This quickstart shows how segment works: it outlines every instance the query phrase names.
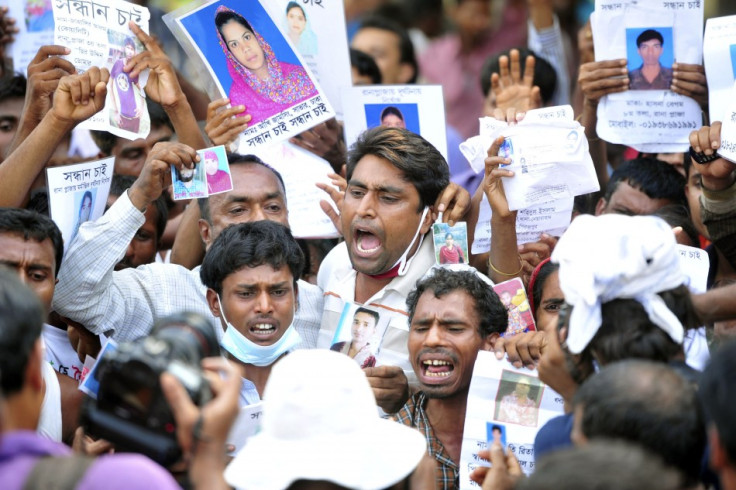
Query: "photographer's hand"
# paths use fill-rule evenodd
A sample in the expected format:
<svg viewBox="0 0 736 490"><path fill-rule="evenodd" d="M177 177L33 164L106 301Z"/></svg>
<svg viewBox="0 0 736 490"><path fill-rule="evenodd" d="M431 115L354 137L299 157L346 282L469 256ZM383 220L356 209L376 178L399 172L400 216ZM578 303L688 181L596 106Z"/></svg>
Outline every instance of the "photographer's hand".
<svg viewBox="0 0 736 490"><path fill-rule="evenodd" d="M183 453L184 460L188 462L190 482L195 489L221 489L229 488L223 477L226 460L226 439L233 422L238 414L239 394L242 380L236 367L220 356L202 360L202 366L205 371L213 393L213 399L200 408L194 404L181 384L173 375L166 373L161 374L161 388L172 410L177 425L177 438Z"/></svg>

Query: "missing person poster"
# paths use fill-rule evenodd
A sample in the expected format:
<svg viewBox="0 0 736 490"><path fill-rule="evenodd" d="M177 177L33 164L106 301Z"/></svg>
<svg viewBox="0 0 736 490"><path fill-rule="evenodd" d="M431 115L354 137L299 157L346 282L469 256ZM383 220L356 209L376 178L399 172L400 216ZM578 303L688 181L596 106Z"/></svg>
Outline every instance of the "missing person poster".
<svg viewBox="0 0 736 490"><path fill-rule="evenodd" d="M726 102L726 110L722 120L720 148L717 151L720 156L732 162L736 162L736 99L732 98L736 95L736 83L734 83L730 91L731 96Z"/></svg>
<svg viewBox="0 0 736 490"><path fill-rule="evenodd" d="M193 168L183 168L171 167L172 183L174 194L174 200L184 200L207 197L216 194L230 191L233 187L231 174L226 152L223 145L196 151L201 160L195 163Z"/></svg>
<svg viewBox="0 0 736 490"><path fill-rule="evenodd" d="M389 315L381 316L381 312L374 308L370 308L359 304L346 302L329 349L347 355L351 358L362 368L373 367L377 366L377 357L381 342L388 326Z"/></svg>
<svg viewBox="0 0 736 490"><path fill-rule="evenodd" d="M698 0L674 2L661 0L642 2L634 0L596 0L596 11L591 15L596 61L615 59L626 59L629 90L604 96L598 106L597 134L603 139L613 143L626 144L642 151L652 149L647 145L657 144L658 151L679 152L687 150L689 132L701 126L701 108L695 100L670 91L673 77L673 63L700 64L702 60L703 1Z"/></svg>
<svg viewBox="0 0 736 490"><path fill-rule="evenodd" d="M283 141L335 116L334 111L307 66L277 26L281 19L273 19L259 0L211 0L195 2L168 15L163 18L192 60L197 60L212 100L229 97L231 106L243 105L246 109L237 117L250 117L249 126L240 137L238 149L239 153L252 153L255 148Z"/></svg>
<svg viewBox="0 0 736 490"><path fill-rule="evenodd" d="M539 380L537 371L524 368L515 368L506 360L500 361L490 351L479 351L475 364L468 397L460 463L460 489L470 489L479 487L468 476L477 466L491 466L486 462L478 457L478 451L488 448L488 444L498 440L507 450L513 452L525 474L532 473L535 465L534 442L537 431L552 418L563 414L564 401L562 397Z"/></svg>
<svg viewBox="0 0 736 490"><path fill-rule="evenodd" d="M447 159L447 142L442 87L438 85L389 85L385 86L365 86L345 88L342 92L342 101L345 114L345 133L348 146L352 145L361 133L367 129L379 126L397 127L406 129L422 136L428 141Z"/></svg>
<svg viewBox="0 0 736 490"><path fill-rule="evenodd" d="M28 66L41 46L54 44L54 21L51 0L7 0L6 4L8 8L8 17L15 19L18 32L14 36L15 40L10 47L10 54L13 60L13 70L26 75Z"/></svg>
<svg viewBox="0 0 736 490"><path fill-rule="evenodd" d="M535 331L536 329L534 320L523 283L519 277L496 284L493 288L494 292L498 295L502 303L507 310L508 314L508 327L502 337L510 337L523 332Z"/></svg>
<svg viewBox="0 0 736 490"><path fill-rule="evenodd" d="M103 215L105 210L113 173L114 157L110 157L102 160L64 166L46 168L50 213L51 217L60 229L65 243L67 247L75 237L82 223L95 220Z"/></svg>
<svg viewBox="0 0 736 490"><path fill-rule="evenodd" d="M710 122L725 121L726 113L731 105L731 96L733 87L736 80L736 15L724 17L711 18L706 21L703 49L704 64L708 86Z"/></svg>
<svg viewBox="0 0 736 490"><path fill-rule="evenodd" d="M57 0L52 3L55 24L54 43L70 48L71 52L66 57L80 73L93 66L108 68L110 76L104 109L78 126L82 128L106 131L127 139L145 138L150 130L150 117L147 109L144 89L149 71L145 69L140 76L132 77L124 70L125 63L145 48L129 28L130 20L139 25L144 32L148 32L149 12L147 8L120 0Z"/></svg>
<svg viewBox="0 0 736 490"><path fill-rule="evenodd" d="M352 86L350 58L343 2L336 2L304 0L268 0L264 5L273 19L278 19L277 26L300 55L318 82L336 113L337 119L343 119L343 113L340 92L342 88Z"/></svg>

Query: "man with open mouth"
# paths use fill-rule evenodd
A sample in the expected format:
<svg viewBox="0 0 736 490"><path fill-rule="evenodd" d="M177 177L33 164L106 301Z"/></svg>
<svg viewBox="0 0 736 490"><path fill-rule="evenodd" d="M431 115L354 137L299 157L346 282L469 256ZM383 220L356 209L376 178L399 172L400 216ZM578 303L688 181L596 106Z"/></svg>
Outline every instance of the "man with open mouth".
<svg viewBox="0 0 736 490"><path fill-rule="evenodd" d="M459 466L468 392L476 358L479 351L492 349L495 342L506 329L508 320L505 308L492 288L472 271L456 271L440 268L432 275L420 281L407 298L410 327L408 344L409 356L420 387L395 417L398 422L418 429L425 434L430 454L436 459L436 485L438 489L459 489Z"/></svg>
<svg viewBox="0 0 736 490"><path fill-rule="evenodd" d="M347 187L341 209L341 224L345 241L333 249L322 263L318 276L318 284L324 293L325 304L317 346L321 348L329 348L339 321L339 316L345 302L360 303L390 317L375 367L366 368L365 372L374 389L378 405L389 413L395 413L409 397L408 384L414 379L406 348L407 330L405 300L415 284L435 263L432 239L424 239L432 225L436 202L450 184L448 165L438 150L420 136L400 128L377 127L364 132L349 152L347 167Z"/></svg>

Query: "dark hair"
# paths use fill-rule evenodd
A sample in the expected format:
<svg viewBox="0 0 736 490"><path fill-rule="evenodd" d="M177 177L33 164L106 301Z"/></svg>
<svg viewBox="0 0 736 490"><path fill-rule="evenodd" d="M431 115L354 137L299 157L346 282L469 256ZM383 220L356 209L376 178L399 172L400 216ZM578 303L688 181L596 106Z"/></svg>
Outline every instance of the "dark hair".
<svg viewBox="0 0 736 490"><path fill-rule="evenodd" d="M351 66L355 68L360 75L370 77L372 84L382 84L382 74L374 59L369 55L359 50L350 47L350 60Z"/></svg>
<svg viewBox="0 0 736 490"><path fill-rule="evenodd" d="M604 197L606 202L610 202L611 197L620 183L624 182L641 191L651 199L665 199L674 204L688 205L684 190L686 182L684 177L671 165L652 157L642 157L623 162L611 175Z"/></svg>
<svg viewBox="0 0 736 490"><path fill-rule="evenodd" d="M699 234L692 221L688 207L681 204L670 204L658 209L651 215L659 217L672 227L681 227L683 232L687 235L693 246L699 247Z"/></svg>
<svg viewBox="0 0 736 490"><path fill-rule="evenodd" d="M546 282L550 275L559 269L559 264L551 262L551 260L547 260L535 271L537 275L533 274L529 282L529 288L530 293L528 298L533 315L536 321L537 311L541 303L543 289Z"/></svg>
<svg viewBox="0 0 736 490"><path fill-rule="evenodd" d="M87 190L88 191L85 191L80 202L80 206L78 218L82 218L81 217L82 210L84 203L85 200L89 199L90 203L90 207L92 206L93 202L93 196L91 191Z"/></svg>
<svg viewBox="0 0 736 490"><path fill-rule="evenodd" d="M498 431L503 432L503 430L501 426L499 425L493 425L491 429L491 432L498 430Z"/></svg>
<svg viewBox="0 0 736 490"><path fill-rule="evenodd" d="M15 274L0 265L0 389L4 395L11 395L21 390L25 379L25 370L28 363L29 357L35 343L40 337L44 321L44 309L37 295L19 280Z"/></svg>
<svg viewBox="0 0 736 490"><path fill-rule="evenodd" d="M303 7L298 4L298 3L294 1L291 1L287 4L285 13L287 13L294 8L299 8L302 12L302 14L306 20L306 14Z"/></svg>
<svg viewBox="0 0 736 490"><path fill-rule="evenodd" d="M602 324L584 352L594 352L601 363L612 363L621 360L635 358L666 363L682 352L682 346L676 342L663 330L652 322L641 303L634 299L617 299L601 304ZM696 328L699 324L686 286L682 285L677 288L658 293L668 307L680 321L685 329Z"/></svg>
<svg viewBox="0 0 736 490"><path fill-rule="evenodd" d="M413 68L413 75L407 83L412 84L416 83L418 77L419 69L413 44L407 30L398 23L386 18L378 16L372 16L363 20L360 25L358 31L365 28L372 28L391 32L397 35L399 40L400 63L407 63Z"/></svg>
<svg viewBox="0 0 736 490"><path fill-rule="evenodd" d="M355 311L353 316L355 317L358 313L365 313L370 315L374 318L374 322L377 324L380 318L380 316L378 312L362 307L358 307Z"/></svg>
<svg viewBox="0 0 736 490"><path fill-rule="evenodd" d="M454 239L453 235L451 235L453 234L449 232L447 233L446 234L445 239L449 238L453 238Z"/></svg>
<svg viewBox="0 0 736 490"><path fill-rule="evenodd" d="M404 117L400 110L397 107L393 106L386 106L382 111L380 116L380 120L383 121L384 117L388 116L389 115L394 115L398 117L403 121L404 121Z"/></svg>
<svg viewBox="0 0 736 490"><path fill-rule="evenodd" d="M200 277L204 285L222 295L222 283L231 274L245 267L253 268L263 265L269 265L277 270L286 264L291 272L295 287L302 273L304 265L304 256L298 244L287 227L269 220L264 220L228 226L220 233L206 253L200 271Z"/></svg>
<svg viewBox="0 0 736 490"><path fill-rule="evenodd" d="M229 165L252 164L259 165L271 171L276 177L284 193L284 198L286 202L286 193L284 181L280 173L275 169L263 161L258 157L252 154L244 155L236 153L228 153L228 161ZM211 224L211 217L209 207L209 202L208 198L198 198L197 200L200 210L200 217Z"/></svg>
<svg viewBox="0 0 736 490"><path fill-rule="evenodd" d="M168 220L169 213L164 194L161 194L153 203L156 209L156 225L157 241L160 241L165 231ZM128 189L132 186L136 179L135 177L116 174L113 174L109 195L119 197Z"/></svg>
<svg viewBox="0 0 736 490"><path fill-rule="evenodd" d="M557 85L557 75L554 68L547 60L541 57L533 51L523 47L513 48L519 51L519 57L521 73L523 73L526 65L526 58L530 55L534 56L535 60L533 84L539 87L542 100L545 104L551 100ZM482 68L480 79L481 88L485 97L487 97L491 88L491 74L500 72L499 58L504 55L510 58L510 49L490 57L486 60Z"/></svg>
<svg viewBox="0 0 736 490"><path fill-rule="evenodd" d="M681 474L674 469L663 465L660 458L636 445L621 441L609 440L597 440L580 447L572 447L553 451L542 457L536 463L534 472L526 478L520 478L514 490L593 490L680 490L684 488Z"/></svg>
<svg viewBox="0 0 736 490"><path fill-rule="evenodd" d="M150 118L150 124L151 128L159 128L166 126L175 131L172 122L161 105L155 102L151 98L146 98L146 103ZM118 140L118 136L106 131L90 130L90 134L95 143L104 155L110 156L114 147Z"/></svg>
<svg viewBox="0 0 736 490"><path fill-rule="evenodd" d="M641 44L647 41L655 39L659 41L663 46L664 42L663 37L661 33L653 29L648 29L639 34L636 40L637 49Z"/></svg>
<svg viewBox="0 0 736 490"><path fill-rule="evenodd" d="M27 90L27 80L25 76L18 74L11 77L0 77L0 102L12 98L24 98Z"/></svg>
<svg viewBox="0 0 736 490"><path fill-rule="evenodd" d="M231 10L221 11L216 13L215 20L215 24L222 37L222 27L226 24L231 21L235 21L239 23L249 31L254 32L253 29L246 19L240 14Z"/></svg>
<svg viewBox="0 0 736 490"><path fill-rule="evenodd" d="M61 232L57 226L50 218L32 210L13 208L0 208L0 234L15 233L23 236L24 240L28 240L32 239L39 243L49 239L53 245L55 256L55 276L57 275L61 264L64 251L64 246Z"/></svg>
<svg viewBox="0 0 736 490"><path fill-rule="evenodd" d="M736 402L736 357L736 340L731 340L719 346L702 374L699 386L699 395L709 423L714 424L721 443L731 463L736 462L736 420L733 416L733 409Z"/></svg>
<svg viewBox="0 0 736 490"><path fill-rule="evenodd" d="M681 470L694 484L699 478L706 437L702 413L698 403L695 386L665 364L636 360L627 360L607 366L584 382L574 396L574 406L583 406L582 431L587 439L602 438L621 439L637 443L646 449L662 457L665 463Z"/></svg>
<svg viewBox="0 0 736 490"><path fill-rule="evenodd" d="M409 318L409 323L411 324L419 298L427 291L432 291L437 299L456 291L461 291L466 293L474 300L475 308L479 321L478 329L480 336L484 339L494 333L504 333L508 325L508 316L507 311L490 285L485 282L474 272L468 270L460 271L455 271L444 268L437 268L433 274L418 281L414 290L409 293L406 302Z"/></svg>
<svg viewBox="0 0 736 490"><path fill-rule="evenodd" d="M404 174L404 179L416 188L420 197L419 211L435 202L440 193L449 185L449 167L444 158L435 147L419 135L402 128L388 127L380 127L370 128L360 135L349 151L346 169L347 182L349 182L358 163L365 155L372 155L385 159Z"/></svg>

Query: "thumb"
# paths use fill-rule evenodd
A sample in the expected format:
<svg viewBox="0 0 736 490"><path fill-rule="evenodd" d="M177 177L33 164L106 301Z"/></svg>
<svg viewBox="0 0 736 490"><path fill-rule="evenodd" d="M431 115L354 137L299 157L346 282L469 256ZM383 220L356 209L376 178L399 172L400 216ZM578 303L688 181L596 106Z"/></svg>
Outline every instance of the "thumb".
<svg viewBox="0 0 736 490"><path fill-rule="evenodd" d="M106 81L100 81L95 85L94 92L94 96L93 100L94 106L98 112L104 107L107 91L107 86Z"/></svg>
<svg viewBox="0 0 736 490"><path fill-rule="evenodd" d="M490 457L491 467L495 470L499 471L505 474L508 471L506 459L503 448L499 442L495 442L491 445L490 452Z"/></svg>

